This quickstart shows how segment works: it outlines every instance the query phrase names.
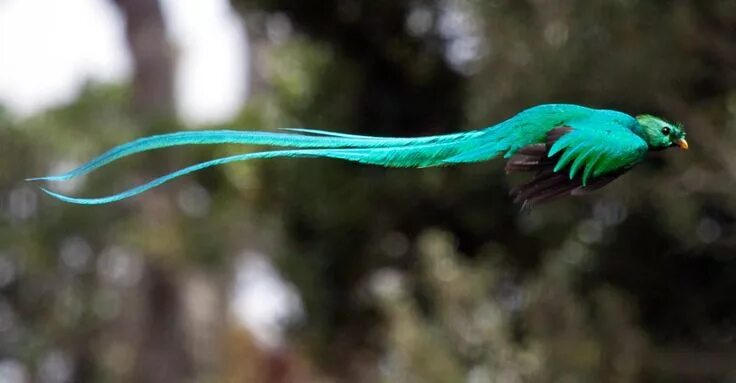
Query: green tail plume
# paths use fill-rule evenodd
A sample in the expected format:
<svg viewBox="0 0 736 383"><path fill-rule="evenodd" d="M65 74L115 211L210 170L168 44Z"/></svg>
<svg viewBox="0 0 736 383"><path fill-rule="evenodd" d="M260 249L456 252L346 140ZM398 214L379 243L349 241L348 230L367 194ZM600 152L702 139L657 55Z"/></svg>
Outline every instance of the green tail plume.
<svg viewBox="0 0 736 383"><path fill-rule="evenodd" d="M299 133L281 133L238 131L202 131L180 132L142 138L116 147L71 171L62 174L28 179L30 181L64 181L89 173L119 159L138 153L161 148L186 145L215 144L242 144L276 146L295 149L248 153L213 160L190 166L156 179L138 187L113 195L101 198L76 198L67 196L41 188L47 193L66 202L81 204L106 204L134 196L178 177L209 167L245 160L285 157L323 157L391 167L426 167L444 165L444 161L460 153L481 135L483 131L415 138L394 138L363 136L304 129L289 129Z"/></svg>
<svg viewBox="0 0 736 383"><path fill-rule="evenodd" d="M553 126L551 119L562 113L570 114L579 113L582 107L570 105L543 105L526 110L499 124L485 129L462 133L413 138L374 137L306 129L285 129L291 132L268 132L221 130L179 132L142 138L116 147L71 171L62 174L28 179L32 181L64 181L89 173L119 159L141 152L174 146L212 144L243 144L281 147L285 149L243 154L213 160L190 166L161 177L135 188L103 198L77 198L65 196L42 188L47 193L66 202L82 204L105 204L131 197L176 178L209 167L245 160L285 157L324 157L389 167L428 167L488 160L502 154L508 158L520 148L532 143L543 141L547 131Z"/></svg>

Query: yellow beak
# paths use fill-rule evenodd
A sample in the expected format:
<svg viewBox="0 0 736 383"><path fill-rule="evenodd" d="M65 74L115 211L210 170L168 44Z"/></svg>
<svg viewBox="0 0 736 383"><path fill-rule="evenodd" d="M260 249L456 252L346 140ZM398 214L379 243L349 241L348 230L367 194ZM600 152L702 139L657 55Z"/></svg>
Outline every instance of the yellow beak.
<svg viewBox="0 0 736 383"><path fill-rule="evenodd" d="M673 142L683 150L687 150L689 146L688 145L687 141L684 139L682 138L677 140Z"/></svg>

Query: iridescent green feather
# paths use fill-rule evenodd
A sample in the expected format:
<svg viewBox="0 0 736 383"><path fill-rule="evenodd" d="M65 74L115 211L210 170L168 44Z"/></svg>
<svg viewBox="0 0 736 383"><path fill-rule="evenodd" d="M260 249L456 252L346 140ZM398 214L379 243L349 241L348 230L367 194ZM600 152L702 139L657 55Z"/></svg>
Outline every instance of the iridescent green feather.
<svg viewBox="0 0 736 383"><path fill-rule="evenodd" d="M564 135L550 148L549 157L562 153L553 171L560 171L572 161L569 175L571 179L575 176L582 165L586 168L583 174L583 185L586 185L590 176L596 177L631 167L644 159L648 146L644 139L633 133L638 124L635 119L621 113L610 111L602 111L587 118L571 121L567 124L572 128L568 133Z"/></svg>

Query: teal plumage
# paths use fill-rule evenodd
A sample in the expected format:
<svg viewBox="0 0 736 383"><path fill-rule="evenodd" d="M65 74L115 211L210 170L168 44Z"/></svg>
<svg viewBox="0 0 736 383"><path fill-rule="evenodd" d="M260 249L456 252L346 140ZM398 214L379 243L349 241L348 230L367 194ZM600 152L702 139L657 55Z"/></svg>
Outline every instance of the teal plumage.
<svg viewBox="0 0 736 383"><path fill-rule="evenodd" d="M485 129L453 134L413 138L375 137L306 129L285 129L290 132L274 132L219 130L179 132L146 137L116 147L75 169L63 174L29 179L36 181L64 181L89 173L118 159L149 150L185 145L220 144L243 144L281 147L286 149L248 153L216 159L187 167L121 193L101 198L77 198L67 196L42 188L48 194L66 202L82 204L105 204L134 196L178 177L210 167L244 160L286 157L324 157L390 167L415 167L419 168L485 161L500 156L510 159L506 167L507 171L532 171L537 173L532 181L512 191L518 201L527 203L540 202L565 194L574 194L595 189L615 178L642 160L648 150L657 150L676 145L687 148L682 127L648 115L635 117L616 111L595 109L569 104L549 104L530 108L498 124Z"/></svg>

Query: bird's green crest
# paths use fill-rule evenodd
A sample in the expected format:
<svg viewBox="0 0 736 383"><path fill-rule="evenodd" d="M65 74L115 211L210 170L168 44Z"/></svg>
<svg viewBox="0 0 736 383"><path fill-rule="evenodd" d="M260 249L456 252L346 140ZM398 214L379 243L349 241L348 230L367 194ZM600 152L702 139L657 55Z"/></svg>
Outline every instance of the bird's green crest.
<svg viewBox="0 0 736 383"><path fill-rule="evenodd" d="M668 148L674 146L678 146L683 149L687 149L688 145L685 139L686 134L681 124L672 123L651 115L640 115L635 117L642 128L643 138L651 149L655 150Z"/></svg>

